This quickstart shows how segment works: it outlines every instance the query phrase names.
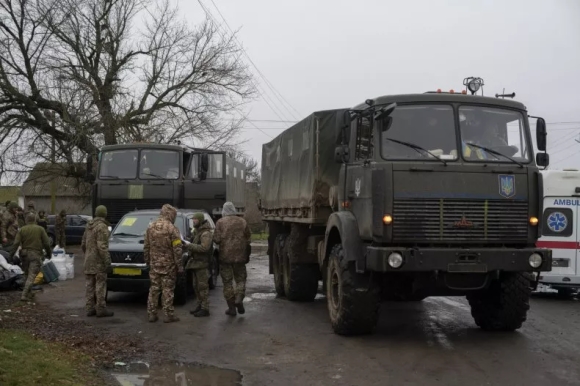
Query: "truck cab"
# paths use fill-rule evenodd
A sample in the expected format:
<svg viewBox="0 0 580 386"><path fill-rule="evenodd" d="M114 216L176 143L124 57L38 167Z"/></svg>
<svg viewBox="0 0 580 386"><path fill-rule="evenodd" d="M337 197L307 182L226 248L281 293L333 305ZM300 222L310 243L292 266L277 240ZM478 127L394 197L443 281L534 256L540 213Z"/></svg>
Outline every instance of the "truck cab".
<svg viewBox="0 0 580 386"><path fill-rule="evenodd" d="M542 171L544 183L544 210L542 218L542 234L537 243L537 247L550 248L553 252L552 268L551 272L544 272L539 277L539 282L556 290L561 297L568 297L580 289L580 255L577 251L580 247L580 234L578 230L580 223L578 216L578 208L580 204L580 171L573 169L551 170Z"/></svg>

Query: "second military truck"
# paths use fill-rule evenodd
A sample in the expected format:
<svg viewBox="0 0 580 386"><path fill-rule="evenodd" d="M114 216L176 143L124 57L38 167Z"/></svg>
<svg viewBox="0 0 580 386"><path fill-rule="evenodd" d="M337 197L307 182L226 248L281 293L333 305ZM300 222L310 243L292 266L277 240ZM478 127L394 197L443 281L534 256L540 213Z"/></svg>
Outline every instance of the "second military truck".
<svg viewBox="0 0 580 386"><path fill-rule="evenodd" d="M534 272L551 271L551 250L534 247L541 232L542 196L542 177L537 166L548 166L549 158L545 152L534 154L526 107L517 101L437 91L432 93L383 96L352 108L315 112L263 146L262 163L261 212L269 227L268 255L277 293L291 300L310 301L316 296L319 280L323 282L331 324L336 334L369 334L376 328L381 300L419 301L429 296L467 296L476 325L486 330L516 330L526 319ZM540 152L546 149L546 122L539 117L536 129L536 142Z"/></svg>

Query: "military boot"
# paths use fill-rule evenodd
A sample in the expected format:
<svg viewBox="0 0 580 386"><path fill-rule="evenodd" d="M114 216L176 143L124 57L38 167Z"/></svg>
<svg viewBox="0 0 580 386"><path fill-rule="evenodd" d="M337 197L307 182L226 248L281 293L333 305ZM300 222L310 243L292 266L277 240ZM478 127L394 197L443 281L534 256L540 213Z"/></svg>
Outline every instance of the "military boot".
<svg viewBox="0 0 580 386"><path fill-rule="evenodd" d="M201 310L201 306L199 303L195 309L190 311L190 314L194 315L200 311Z"/></svg>
<svg viewBox="0 0 580 386"><path fill-rule="evenodd" d="M243 303L244 295L238 294L235 299L235 305L239 314L243 314L245 313L245 309L243 305Z"/></svg>
<svg viewBox="0 0 580 386"><path fill-rule="evenodd" d="M154 323L158 321L158 316L156 315L149 315L148 321L151 323Z"/></svg>
<svg viewBox="0 0 580 386"><path fill-rule="evenodd" d="M228 308L225 313L230 316L236 316L237 314L235 306L235 301L233 298L227 300Z"/></svg>
<svg viewBox="0 0 580 386"><path fill-rule="evenodd" d="M87 317L91 317L96 315L96 313L97 315L96 310L92 309L94 310L87 311L86 314Z"/></svg>
<svg viewBox="0 0 580 386"><path fill-rule="evenodd" d="M106 309L105 310L96 312L96 316L99 317L112 317L114 314L115 313Z"/></svg>
<svg viewBox="0 0 580 386"><path fill-rule="evenodd" d="M174 315L169 315L165 317L164 322L164 323L168 323L179 322L180 320L180 318Z"/></svg>
<svg viewBox="0 0 580 386"><path fill-rule="evenodd" d="M196 317L208 317L210 314L208 310L203 309L199 308L201 309L193 314Z"/></svg>

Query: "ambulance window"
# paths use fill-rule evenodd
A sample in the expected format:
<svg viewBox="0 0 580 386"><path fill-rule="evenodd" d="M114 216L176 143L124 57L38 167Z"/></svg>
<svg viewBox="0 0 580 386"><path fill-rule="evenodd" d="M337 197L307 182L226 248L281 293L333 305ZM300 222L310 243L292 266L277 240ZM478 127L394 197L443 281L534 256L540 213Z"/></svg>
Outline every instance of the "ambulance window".
<svg viewBox="0 0 580 386"><path fill-rule="evenodd" d="M571 209L567 208L548 208L544 211L542 229L543 236L558 237L570 237L573 232L573 213Z"/></svg>

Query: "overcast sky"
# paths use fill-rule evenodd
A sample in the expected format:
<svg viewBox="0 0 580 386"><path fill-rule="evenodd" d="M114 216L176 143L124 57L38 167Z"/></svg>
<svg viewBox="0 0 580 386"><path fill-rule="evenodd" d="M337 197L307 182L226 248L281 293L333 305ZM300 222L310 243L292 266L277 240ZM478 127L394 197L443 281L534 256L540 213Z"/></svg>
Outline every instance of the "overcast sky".
<svg viewBox="0 0 580 386"><path fill-rule="evenodd" d="M315 0L200 0L226 30L218 9L233 30L239 30L238 38L254 64L280 95L276 95L253 68L263 96L248 107L250 118L257 121L245 123L244 137L252 140L244 148L260 161L262 144L282 132L289 123L263 122L258 120L299 120L318 110L355 106L366 99L387 94L433 91L439 88L461 90L463 78L470 76L482 77L485 82L484 91L486 95L516 92L516 99L527 106L529 114L544 117L548 123L548 142L552 168L580 167L580 144L574 141L580 137L580 0L505 0L501 1L429 0L388 1L383 0ZM178 0L184 16L193 22L205 15L199 1ZM264 129L258 131L252 124Z"/></svg>

